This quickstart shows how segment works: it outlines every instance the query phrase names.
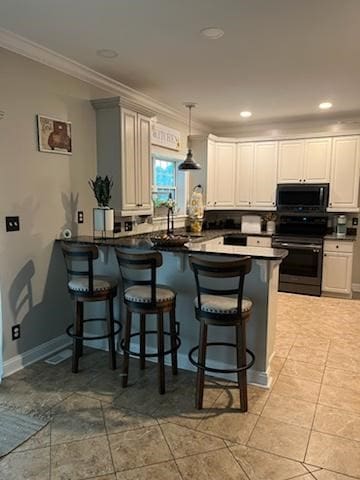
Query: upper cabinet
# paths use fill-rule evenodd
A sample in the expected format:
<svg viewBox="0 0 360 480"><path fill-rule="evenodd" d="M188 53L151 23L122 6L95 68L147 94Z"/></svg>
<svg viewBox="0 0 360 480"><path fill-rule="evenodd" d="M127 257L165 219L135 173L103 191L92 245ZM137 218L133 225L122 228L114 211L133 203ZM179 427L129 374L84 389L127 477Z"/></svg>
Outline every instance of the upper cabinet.
<svg viewBox="0 0 360 480"><path fill-rule="evenodd" d="M152 112L139 106L131 105L131 107L120 97L92 100L92 104L96 111L98 174L111 176L114 183L112 194L112 206L118 211L121 216L152 214L151 189L152 180L151 175L151 142L150 137Z"/></svg>
<svg viewBox="0 0 360 480"><path fill-rule="evenodd" d="M277 174L277 142L259 142L255 144L254 157L253 188L251 204L251 208L264 209L275 209L276 184Z"/></svg>
<svg viewBox="0 0 360 480"><path fill-rule="evenodd" d="M216 143L215 148L215 197L214 206L217 208L223 208L234 207L235 195L235 176L236 154L236 145L233 143Z"/></svg>
<svg viewBox="0 0 360 480"><path fill-rule="evenodd" d="M333 140L332 161L330 189L329 211L347 212L358 211L359 175L359 157L360 153L359 148L359 136L346 136L344 137L335 137Z"/></svg>
<svg viewBox="0 0 360 480"><path fill-rule="evenodd" d="M315 138L317 139L293 140L283 141L279 142L278 175L278 183L329 183L330 179L331 149L331 138Z"/></svg>
<svg viewBox="0 0 360 480"><path fill-rule="evenodd" d="M254 143L238 143L237 147L236 170L235 175L236 180L235 193L235 207L248 209L247 208L251 207L253 184L254 160Z"/></svg>

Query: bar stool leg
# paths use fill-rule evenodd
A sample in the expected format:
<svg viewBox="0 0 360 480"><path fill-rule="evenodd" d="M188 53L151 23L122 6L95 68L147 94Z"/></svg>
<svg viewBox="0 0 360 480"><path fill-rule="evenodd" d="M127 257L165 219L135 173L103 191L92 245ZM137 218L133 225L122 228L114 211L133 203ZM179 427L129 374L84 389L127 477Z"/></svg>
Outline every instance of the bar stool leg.
<svg viewBox="0 0 360 480"><path fill-rule="evenodd" d="M204 320L201 320L200 323L199 344L198 359L198 363L205 366L206 358L206 353L207 333L208 327ZM196 388L196 392L195 407L198 409L202 409L203 405L204 381L205 377L205 370L199 367L198 367L197 371Z"/></svg>
<svg viewBox="0 0 360 480"><path fill-rule="evenodd" d="M238 368L246 366L246 326L243 320L241 324L236 326L236 334L237 356L237 366ZM238 382L240 393L240 411L245 413L248 409L247 384L247 370L245 369L238 373Z"/></svg>
<svg viewBox="0 0 360 480"><path fill-rule="evenodd" d="M76 336L81 336L83 328L83 303L76 300L75 303L75 315L74 330ZM72 369L72 373L78 373L79 358L81 354L82 346L82 340L74 338L73 341L73 346Z"/></svg>
<svg viewBox="0 0 360 480"><path fill-rule="evenodd" d="M146 343L145 338L145 314L140 314L140 369L143 370L145 369L145 348Z"/></svg>
<svg viewBox="0 0 360 480"><path fill-rule="evenodd" d="M164 395L165 391L165 369L164 346L164 331L163 312L159 312L157 316L157 330L158 352L158 367L159 389L159 393Z"/></svg>
<svg viewBox="0 0 360 480"><path fill-rule="evenodd" d="M113 301L113 297L110 297L108 301L108 316L107 320L108 324L108 331L109 339L108 337L109 352L109 356L110 368L113 370L117 369L116 368L116 352L115 348L114 327L114 322Z"/></svg>
<svg viewBox="0 0 360 480"><path fill-rule="evenodd" d="M127 307L126 310L126 318L124 336L124 348L129 351L130 345L131 323L132 316L131 312ZM122 375L123 373L122 382L122 386L123 388L127 387L128 382L129 360L129 353L125 351L124 350L123 366Z"/></svg>
<svg viewBox="0 0 360 480"><path fill-rule="evenodd" d="M172 371L173 375L177 375L178 371L177 359L176 342L176 325L175 310L175 306L170 312L169 314L170 318L170 326L171 344L172 354L171 352L172 364Z"/></svg>

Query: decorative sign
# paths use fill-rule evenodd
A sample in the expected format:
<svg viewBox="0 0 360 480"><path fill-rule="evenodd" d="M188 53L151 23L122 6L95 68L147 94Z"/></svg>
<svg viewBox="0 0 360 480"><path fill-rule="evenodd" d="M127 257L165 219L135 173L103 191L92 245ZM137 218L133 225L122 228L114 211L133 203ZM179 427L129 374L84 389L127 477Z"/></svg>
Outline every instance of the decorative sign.
<svg viewBox="0 0 360 480"><path fill-rule="evenodd" d="M174 129L161 125L162 124L153 123L152 128L151 143L168 149L179 151L180 147L180 132Z"/></svg>
<svg viewBox="0 0 360 480"><path fill-rule="evenodd" d="M72 143L71 122L52 118L41 115L37 115L38 127L38 148L40 152L56 153L70 155L72 154Z"/></svg>

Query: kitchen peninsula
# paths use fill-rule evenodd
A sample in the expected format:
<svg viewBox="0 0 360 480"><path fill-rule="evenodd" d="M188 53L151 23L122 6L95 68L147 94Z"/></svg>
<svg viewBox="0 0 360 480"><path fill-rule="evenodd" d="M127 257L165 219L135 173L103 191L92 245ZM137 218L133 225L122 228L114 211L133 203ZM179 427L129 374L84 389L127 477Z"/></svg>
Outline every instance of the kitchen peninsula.
<svg viewBox="0 0 360 480"><path fill-rule="evenodd" d="M254 366L248 371L248 382L266 387L270 387L272 381L270 367L270 361L274 353L274 340L275 336L279 266L287 254L286 250L269 248L223 245L223 235L230 232L224 231L206 231L203 238L189 238L189 242L183 247L155 247L163 254L163 265L158 271L157 282L168 285L177 292L176 318L180 325L181 346L178 352L180 368L194 370L188 359L188 352L197 343L198 333L198 323L195 318L194 313L195 282L188 263L188 254L205 255L224 260L224 256L229 257L248 256L252 257L252 269L245 279L244 295L252 299L253 311L247 327L247 347L254 352L256 359ZM98 246L101 253L95 267L97 274L119 276L114 247L120 247L126 249L155 249L148 235L138 235L111 239L95 239L91 237L76 237L68 241L80 244L94 244ZM216 349L208 352L208 365L217 368L232 368L236 362L231 352ZM214 342L214 334L217 341L233 342L233 333L231 329L214 328L209 331L209 340ZM150 350L155 347L149 336L146 347Z"/></svg>

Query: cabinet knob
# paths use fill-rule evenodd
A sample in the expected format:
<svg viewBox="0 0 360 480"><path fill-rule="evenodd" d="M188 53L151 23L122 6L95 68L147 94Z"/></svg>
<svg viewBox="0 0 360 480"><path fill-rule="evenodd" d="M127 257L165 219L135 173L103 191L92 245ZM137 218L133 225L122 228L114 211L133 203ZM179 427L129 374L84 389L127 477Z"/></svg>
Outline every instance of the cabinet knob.
<svg viewBox="0 0 360 480"><path fill-rule="evenodd" d="M337 250L339 247L339 245L336 245Z"/></svg>
<svg viewBox="0 0 360 480"><path fill-rule="evenodd" d="M332 206L332 203L330 201L329 205Z"/></svg>
<svg viewBox="0 0 360 480"><path fill-rule="evenodd" d="M306 179L303 179L303 182L306 182Z"/></svg>
<svg viewBox="0 0 360 480"><path fill-rule="evenodd" d="M327 256L326 252L325 254L324 252L324 256Z"/></svg>
<svg viewBox="0 0 360 480"><path fill-rule="evenodd" d="M214 204L215 206L217 202L215 200Z"/></svg>
<svg viewBox="0 0 360 480"><path fill-rule="evenodd" d="M250 200L249 202L248 202L250 206L251 204Z"/></svg>
<svg viewBox="0 0 360 480"><path fill-rule="evenodd" d="M272 205L275 205L275 202L272 202Z"/></svg>

